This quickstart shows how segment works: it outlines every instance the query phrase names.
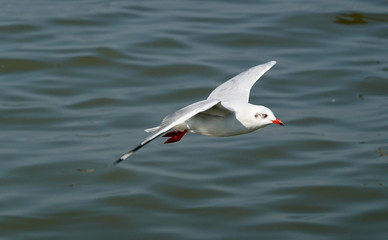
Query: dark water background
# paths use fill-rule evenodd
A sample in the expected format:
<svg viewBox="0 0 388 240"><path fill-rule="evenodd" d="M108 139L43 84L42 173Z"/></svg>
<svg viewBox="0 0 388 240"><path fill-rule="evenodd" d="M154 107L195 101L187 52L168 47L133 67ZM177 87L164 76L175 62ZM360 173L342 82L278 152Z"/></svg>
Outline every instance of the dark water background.
<svg viewBox="0 0 388 240"><path fill-rule="evenodd" d="M0 11L0 239L310 239L388 239L388 4L387 0L269 1L176 1L101 1L3 0ZM147 136L143 129L156 126L164 116L188 104L205 98L219 84L243 70L271 60L279 62L252 89L250 102L270 107L287 126L271 126L250 134L228 138L217 138L189 135L177 144L163 145L163 139L156 139L123 164L112 166L112 162Z"/></svg>

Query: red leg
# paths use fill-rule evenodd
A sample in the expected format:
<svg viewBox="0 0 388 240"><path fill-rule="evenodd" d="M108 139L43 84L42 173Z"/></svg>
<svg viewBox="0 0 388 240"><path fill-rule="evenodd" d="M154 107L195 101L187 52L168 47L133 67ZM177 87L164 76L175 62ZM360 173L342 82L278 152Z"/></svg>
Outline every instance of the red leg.
<svg viewBox="0 0 388 240"><path fill-rule="evenodd" d="M183 136L187 133L187 130L183 130L185 131L175 131L169 132L162 136L163 137L169 137L164 143L164 144L168 143L172 143L175 142L180 141Z"/></svg>

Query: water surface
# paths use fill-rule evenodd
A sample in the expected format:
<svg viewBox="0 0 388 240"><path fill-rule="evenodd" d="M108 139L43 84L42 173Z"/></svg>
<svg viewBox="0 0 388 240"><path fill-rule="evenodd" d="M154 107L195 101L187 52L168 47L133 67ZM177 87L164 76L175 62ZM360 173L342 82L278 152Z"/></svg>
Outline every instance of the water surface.
<svg viewBox="0 0 388 240"><path fill-rule="evenodd" d="M142 1L134 2L122 1L9 1L3 1L0 13L0 122L2 129L0 140L1 151L0 186L0 236L5 239L179 239L386 239L388 222L388 133L388 83L387 78L388 14L386 1L327 1L314 3L310 1ZM269 107L287 126L270 126L250 134L228 138L187 135L179 143L163 145L163 139L156 139L119 166L111 166L114 160L148 136L142 130L158 125L164 116L188 104L205 98L216 86L245 69L272 60L279 62L252 88L251 102Z"/></svg>

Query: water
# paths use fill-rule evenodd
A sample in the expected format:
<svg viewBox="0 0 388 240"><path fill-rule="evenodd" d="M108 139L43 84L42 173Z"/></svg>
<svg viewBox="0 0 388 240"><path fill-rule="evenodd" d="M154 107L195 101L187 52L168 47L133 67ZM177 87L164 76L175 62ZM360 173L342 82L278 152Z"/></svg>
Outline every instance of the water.
<svg viewBox="0 0 388 240"><path fill-rule="evenodd" d="M386 239L388 235L388 145L387 78L388 14L386 1L214 1L54 1L4 1L0 11L0 122L1 126L0 231L1 239L258 239ZM188 104L205 98L219 84L247 68L271 60L279 62L252 88L251 102L269 107L287 126L270 126L250 134L228 138L215 138L187 134L180 143L164 145L162 139L155 140L119 166L111 166L114 160L148 136L141 130L158 125L164 116Z"/></svg>

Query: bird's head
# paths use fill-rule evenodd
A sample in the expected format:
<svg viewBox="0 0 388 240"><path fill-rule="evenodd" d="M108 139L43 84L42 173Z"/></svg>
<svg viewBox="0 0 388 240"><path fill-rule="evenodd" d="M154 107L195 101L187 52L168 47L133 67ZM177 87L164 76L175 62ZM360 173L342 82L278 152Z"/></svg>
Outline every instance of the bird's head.
<svg viewBox="0 0 388 240"><path fill-rule="evenodd" d="M252 116L253 121L257 128L261 128L269 125L273 123L283 126L284 126L284 124L281 120L277 119L273 113L269 108L262 106L255 106Z"/></svg>

